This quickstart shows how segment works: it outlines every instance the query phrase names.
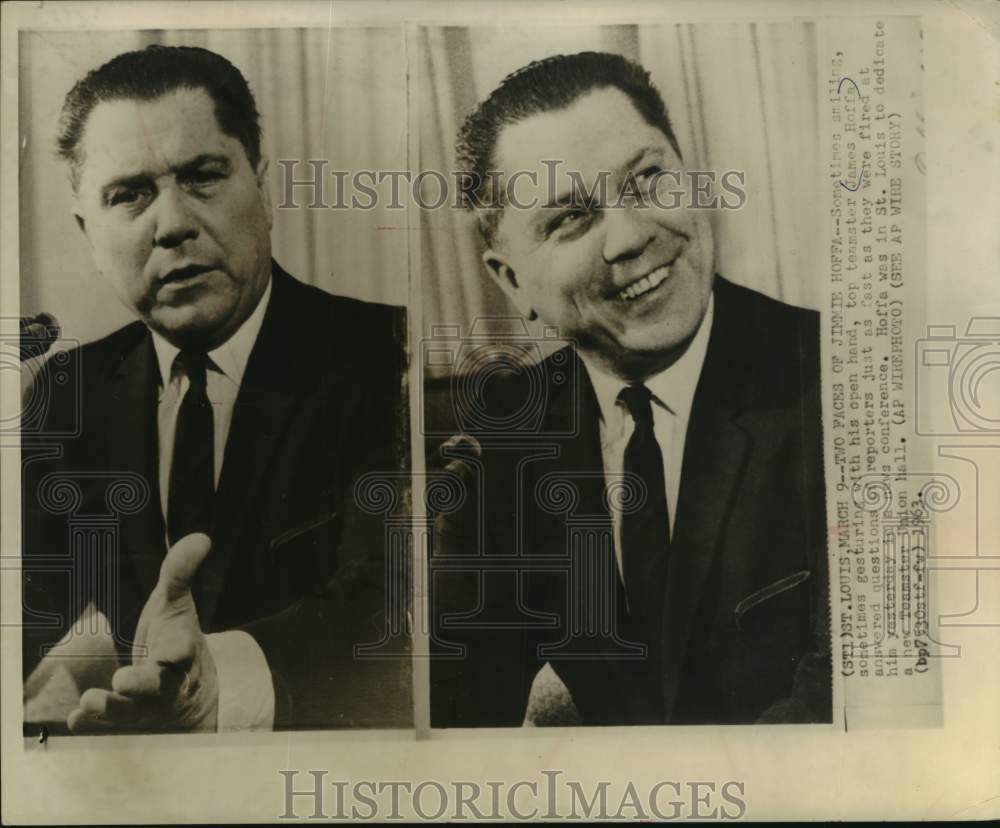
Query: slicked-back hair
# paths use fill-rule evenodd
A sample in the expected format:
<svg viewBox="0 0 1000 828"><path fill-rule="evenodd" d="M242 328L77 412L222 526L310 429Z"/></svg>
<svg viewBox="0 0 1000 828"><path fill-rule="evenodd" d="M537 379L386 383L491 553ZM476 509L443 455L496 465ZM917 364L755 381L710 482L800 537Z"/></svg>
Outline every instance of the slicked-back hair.
<svg viewBox="0 0 1000 828"><path fill-rule="evenodd" d="M616 88L626 94L646 122L663 133L680 159L681 154L662 98L644 68L618 54L587 51L570 55L557 55L533 62L508 75L465 121L459 133L457 144L459 172L468 185L462 194L464 206L477 212L479 230L488 246L493 243L502 210L504 186L498 186L497 175L490 176L496 165L496 146L503 129L535 115L565 109L588 92L604 88Z"/></svg>
<svg viewBox="0 0 1000 828"><path fill-rule="evenodd" d="M72 88L66 97L61 114L57 141L58 155L69 163L70 179L75 190L78 186L83 159L80 145L91 113L99 103L118 100L151 101L179 89L202 89L212 98L219 128L224 133L240 141L254 170L260 161L261 128L255 100L242 73L225 58L211 51L198 47L151 45L143 49L121 54L89 73Z"/></svg>

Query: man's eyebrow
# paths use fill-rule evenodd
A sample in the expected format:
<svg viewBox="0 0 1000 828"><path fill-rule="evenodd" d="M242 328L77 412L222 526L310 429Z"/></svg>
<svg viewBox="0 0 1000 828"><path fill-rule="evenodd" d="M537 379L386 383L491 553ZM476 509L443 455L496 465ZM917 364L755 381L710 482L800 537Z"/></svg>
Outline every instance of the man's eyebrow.
<svg viewBox="0 0 1000 828"><path fill-rule="evenodd" d="M228 156L219 154L203 153L190 160L178 165L175 165L170 168L172 172L179 173L190 172L207 164L219 163L228 168L232 165Z"/></svg>
<svg viewBox="0 0 1000 828"><path fill-rule="evenodd" d="M636 165L645 155L653 153L662 154L662 148L654 145L650 145L642 148L637 152L623 165L622 169L628 169Z"/></svg>
<svg viewBox="0 0 1000 828"><path fill-rule="evenodd" d="M586 199L582 198L582 193L578 191L577 187L573 186L569 191L560 194L550 201L547 201L542 205L544 209L575 208L579 208L586 205Z"/></svg>
<svg viewBox="0 0 1000 828"><path fill-rule="evenodd" d="M585 206L586 199L581 198L583 192L578 192L578 188L574 185L568 191L557 194L552 200L545 202L542 206L546 209L553 209ZM607 175L616 174L620 175L630 170L646 155L654 152L662 153L661 149L653 144L641 148L615 169L600 172ZM585 192L588 184L592 186L597 182L583 182Z"/></svg>

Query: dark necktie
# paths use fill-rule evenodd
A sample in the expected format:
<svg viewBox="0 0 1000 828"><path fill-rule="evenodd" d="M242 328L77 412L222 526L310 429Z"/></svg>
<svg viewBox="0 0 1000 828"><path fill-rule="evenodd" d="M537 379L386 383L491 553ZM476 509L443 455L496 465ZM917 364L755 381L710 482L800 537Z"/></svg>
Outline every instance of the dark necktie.
<svg viewBox="0 0 1000 828"><path fill-rule="evenodd" d="M176 426L173 455L170 474L167 511L168 541L172 545L191 532L208 532L210 527L214 489L214 433L212 408L206 392L206 371L207 355L201 352L183 351L177 356L177 362L182 365L189 381L189 386L179 408Z"/></svg>
<svg viewBox="0 0 1000 828"><path fill-rule="evenodd" d="M620 392L619 398L628 408L635 425L624 454L624 473L639 477L645 485L646 497L637 511L623 512L621 519L622 566L630 616L641 625L648 643L655 646L658 639L664 599L664 582L670 538L663 457L654 433L651 393L643 384L629 385Z"/></svg>

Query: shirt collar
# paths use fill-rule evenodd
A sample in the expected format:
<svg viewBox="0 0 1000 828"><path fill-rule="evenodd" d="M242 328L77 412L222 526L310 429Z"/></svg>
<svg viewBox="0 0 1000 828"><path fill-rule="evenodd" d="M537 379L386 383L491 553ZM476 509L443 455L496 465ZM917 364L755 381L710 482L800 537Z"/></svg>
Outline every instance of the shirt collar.
<svg viewBox="0 0 1000 828"><path fill-rule="evenodd" d="M208 354L211 365L237 385L241 384L248 360L261 328L271 294L271 280L269 279L264 293L251 314L228 340ZM173 364L180 350L157 332L151 330L162 386L166 386L172 375Z"/></svg>
<svg viewBox="0 0 1000 828"><path fill-rule="evenodd" d="M677 416L688 418L706 354L714 313L714 295L710 294L708 306L692 341L680 358L665 370L646 380L645 384L653 394L654 400ZM596 394L602 419L606 423L613 422L613 418L619 416L618 395L627 384L619 378L598 369L594 364L581 354L581 359L585 364Z"/></svg>

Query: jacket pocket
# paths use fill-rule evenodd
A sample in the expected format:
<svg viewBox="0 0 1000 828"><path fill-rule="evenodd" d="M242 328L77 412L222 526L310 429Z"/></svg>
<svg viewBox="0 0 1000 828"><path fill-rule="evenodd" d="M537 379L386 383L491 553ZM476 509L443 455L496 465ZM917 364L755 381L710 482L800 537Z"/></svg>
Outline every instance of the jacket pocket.
<svg viewBox="0 0 1000 828"><path fill-rule="evenodd" d="M734 609L735 622L738 629L742 628L742 621L746 613L767 601L799 585L809 578L811 574L810 570L801 570L778 580L752 593L741 600Z"/></svg>
<svg viewBox="0 0 1000 828"><path fill-rule="evenodd" d="M334 511L282 532L274 537L269 544L269 551L274 552L294 541L299 540L305 535L315 532L332 523L338 518L339 513Z"/></svg>

